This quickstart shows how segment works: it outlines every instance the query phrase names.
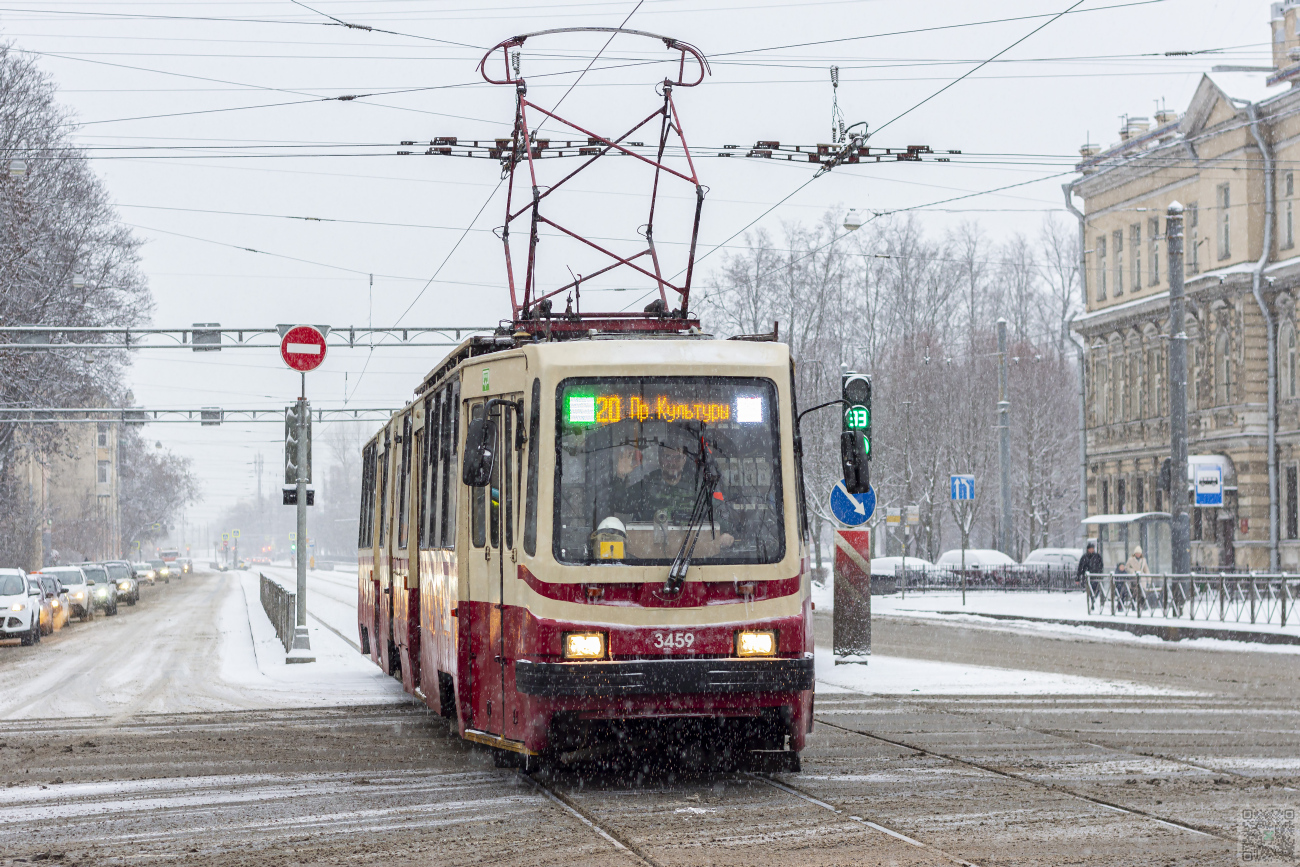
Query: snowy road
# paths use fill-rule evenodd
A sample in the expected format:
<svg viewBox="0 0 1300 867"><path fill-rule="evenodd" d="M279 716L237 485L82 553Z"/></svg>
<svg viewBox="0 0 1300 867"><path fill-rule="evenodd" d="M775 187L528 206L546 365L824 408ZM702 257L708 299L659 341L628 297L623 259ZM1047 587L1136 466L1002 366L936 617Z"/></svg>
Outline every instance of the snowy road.
<svg viewBox="0 0 1300 867"><path fill-rule="evenodd" d="M816 724L800 774L569 772L531 778L493 767L489 752L451 736L446 722L414 704L354 650L354 579L345 573L317 572L308 581L315 666L288 666L258 605L256 575L233 573L201 575L149 591L140 606L84 626L76 624L36 648L0 647L0 833L0 864L47 856L64 864L187 862L191 864L375 863L555 865L834 864L1220 865L1233 862L1241 810L1295 805L1300 782L1300 704L1294 656L1114 642L899 618L878 621L870 666L819 666ZM292 570L273 566L266 572L290 583Z"/></svg>
<svg viewBox="0 0 1300 867"><path fill-rule="evenodd" d="M72 623L34 648L0 647L0 719L100 716L118 724L140 714L252 709L406 701L399 685L384 676L331 631L314 627L311 639L323 666L287 666L258 602L256 576L246 572L199 572L165 585L143 588L141 604L121 608L118 617L100 616L88 624Z"/></svg>

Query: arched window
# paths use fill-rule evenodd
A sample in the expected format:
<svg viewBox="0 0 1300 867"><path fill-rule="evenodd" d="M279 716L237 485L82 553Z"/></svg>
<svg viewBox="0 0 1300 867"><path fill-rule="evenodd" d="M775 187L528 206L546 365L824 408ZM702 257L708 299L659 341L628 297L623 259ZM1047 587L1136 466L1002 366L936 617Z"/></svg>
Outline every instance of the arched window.
<svg viewBox="0 0 1300 867"><path fill-rule="evenodd" d="M1230 345L1227 332L1225 327L1221 327L1216 339L1214 360L1215 364L1216 395L1216 405L1223 406L1231 403L1232 395L1232 382L1233 368L1230 353Z"/></svg>
<svg viewBox="0 0 1300 867"><path fill-rule="evenodd" d="M1108 392L1110 381L1110 376L1107 349L1105 345L1094 347L1093 377L1094 423L1097 427L1110 423L1110 417L1108 409Z"/></svg>
<svg viewBox="0 0 1300 867"><path fill-rule="evenodd" d="M1278 341L1278 358L1277 362L1279 378L1278 395L1284 399L1295 398L1297 394L1296 372L1297 360L1296 331L1294 325L1288 321L1282 324Z"/></svg>

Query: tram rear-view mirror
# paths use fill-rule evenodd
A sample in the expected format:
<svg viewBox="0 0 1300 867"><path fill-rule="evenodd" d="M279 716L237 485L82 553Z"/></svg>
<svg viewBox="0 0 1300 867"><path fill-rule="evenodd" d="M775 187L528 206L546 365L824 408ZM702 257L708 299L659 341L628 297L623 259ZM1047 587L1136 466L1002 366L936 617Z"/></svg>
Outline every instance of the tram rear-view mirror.
<svg viewBox="0 0 1300 867"><path fill-rule="evenodd" d="M497 428L495 420L490 417L480 417L470 421L462 470L462 479L465 484L472 487L482 487L490 483L493 466L497 436Z"/></svg>

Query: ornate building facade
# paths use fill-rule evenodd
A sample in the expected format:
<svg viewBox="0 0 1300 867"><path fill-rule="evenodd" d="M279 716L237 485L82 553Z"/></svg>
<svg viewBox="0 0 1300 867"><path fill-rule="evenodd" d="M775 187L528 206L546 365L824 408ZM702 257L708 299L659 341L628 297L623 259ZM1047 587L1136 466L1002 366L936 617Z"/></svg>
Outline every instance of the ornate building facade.
<svg viewBox="0 0 1300 867"><path fill-rule="evenodd" d="M1086 308L1073 326L1084 344L1084 412L1088 515L1167 511L1168 495L1159 485L1160 464L1170 453L1167 356L1169 308L1168 260L1164 234L1166 211L1175 200L1185 206L1185 281L1187 298L1189 455L1224 468L1223 506L1192 509L1192 564L1200 568L1300 569L1300 393L1296 303L1300 295L1300 201L1297 197L1300 163L1300 0L1273 4L1274 84L1288 89L1255 104L1234 98L1205 76L1185 113L1157 112L1154 125L1144 118L1128 118L1120 142L1104 150L1086 144L1078 178L1067 186L1067 199L1084 201L1080 216ZM1270 467L1269 436L1276 442Z"/></svg>

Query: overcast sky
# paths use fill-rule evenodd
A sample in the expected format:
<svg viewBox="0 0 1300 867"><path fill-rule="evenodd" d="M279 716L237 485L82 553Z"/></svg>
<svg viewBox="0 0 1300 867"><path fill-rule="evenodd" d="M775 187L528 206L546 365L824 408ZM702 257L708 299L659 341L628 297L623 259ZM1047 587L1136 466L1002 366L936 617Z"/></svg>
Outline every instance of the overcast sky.
<svg viewBox="0 0 1300 867"><path fill-rule="evenodd" d="M499 0L317 0L310 10L287 0L140 0L0 0L0 36L39 56L82 123L76 132L129 224L145 242L142 261L156 302L154 325L173 328L201 321L254 328L304 320L328 325L486 325L509 315L501 245L489 230L501 224L504 201L495 162L395 155L400 140L508 136L513 115L513 90L484 84L474 70L485 49L511 35L555 27L626 25L692 42L711 58L712 76L674 95L691 147L748 146L761 139L811 145L828 139L832 91L827 67L840 66L839 104L849 121L868 121L879 146L922 144L965 152L953 162L844 167L810 184L758 223L778 230L782 221L817 221L828 211L906 209L1015 184L1025 185L916 211L935 234L964 219L980 219L993 239L1035 232L1048 212L1061 216L1062 189L1082 142L1114 143L1122 114L1152 115L1160 99L1181 112L1203 74L1217 64L1268 65L1269 3L1264 0L1087 0L1054 22L1073 2L905 0L632 0L547 3ZM271 350L206 353L138 352L130 378L142 406L280 407L297 395L298 379ZM204 524L256 489L253 456L266 455L265 483L275 488L283 450L278 425L226 425L220 428L154 424L146 435L194 459L206 498L188 514L196 551ZM560 114L601 133L614 133L657 108L653 86L668 70L660 43L619 35L564 101ZM709 191L701 229L699 287L727 251L714 248L810 178L808 166L702 156L696 164ZM316 406L400 407L442 350L334 351L307 384ZM559 213L608 225L607 237L628 237L644 219L644 180L626 161L571 189ZM531 39L521 58L531 97L546 106L559 101L606 39L590 34ZM689 188L678 184L656 235L671 258L688 236ZM1263 74L1215 75L1233 96L1264 97ZM592 290L583 307L622 308L640 295ZM1006 49L996 61L918 106L953 80ZM344 28L325 16L402 35ZM333 96L396 92L341 102Z"/></svg>

